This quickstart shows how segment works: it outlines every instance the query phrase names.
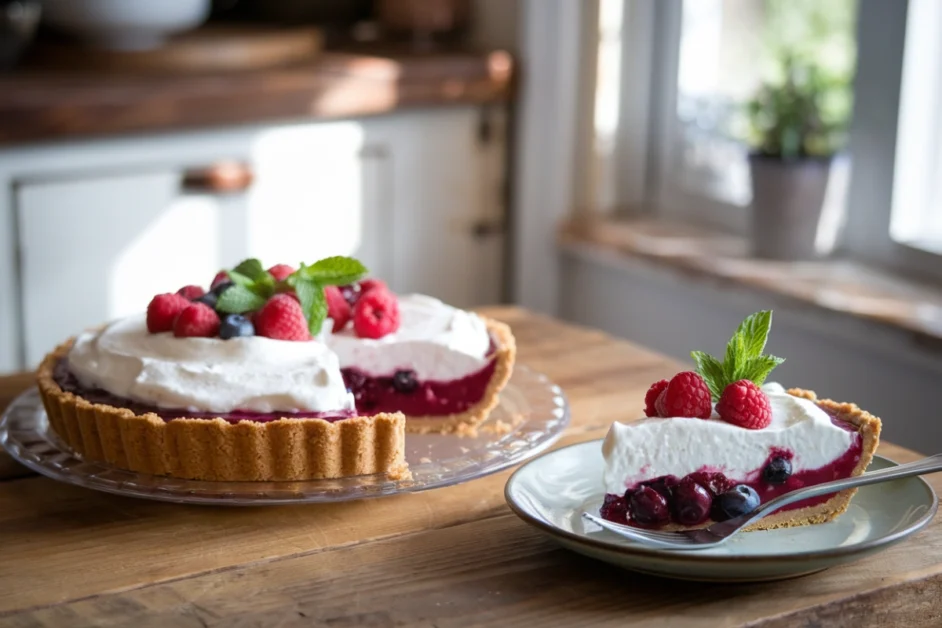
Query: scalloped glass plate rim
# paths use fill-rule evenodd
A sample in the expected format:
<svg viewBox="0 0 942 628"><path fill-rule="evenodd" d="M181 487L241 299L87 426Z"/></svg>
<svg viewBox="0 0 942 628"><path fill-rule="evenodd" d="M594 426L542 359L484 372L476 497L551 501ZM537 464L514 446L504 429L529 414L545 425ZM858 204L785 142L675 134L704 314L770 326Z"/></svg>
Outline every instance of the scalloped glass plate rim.
<svg viewBox="0 0 942 628"><path fill-rule="evenodd" d="M433 434L406 434L406 454L413 477L408 480L392 481L382 474L320 480L267 482L210 482L140 474L101 463L82 461L48 429L48 422L36 389L27 390L15 399L0 418L0 443L13 458L31 470L58 481L114 494L176 503L244 506L336 502L418 492L454 485L496 473L539 454L555 443L569 423L570 415L568 402L562 390L544 375L523 365L517 365L495 408L474 437ZM492 430L500 422L511 424L511 431L502 434Z"/></svg>

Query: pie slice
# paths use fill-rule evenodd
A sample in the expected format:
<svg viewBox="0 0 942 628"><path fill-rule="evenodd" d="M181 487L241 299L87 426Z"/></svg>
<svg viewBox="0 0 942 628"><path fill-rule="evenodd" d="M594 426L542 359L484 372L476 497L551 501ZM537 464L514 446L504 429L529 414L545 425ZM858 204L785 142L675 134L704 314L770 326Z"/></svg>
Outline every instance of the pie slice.
<svg viewBox="0 0 942 628"><path fill-rule="evenodd" d="M784 493L829 481L860 475L867 469L879 443L881 420L852 404L817 399L814 392L800 389L787 390L776 384L759 385L781 359L762 354L771 321L771 312L761 312L746 319L731 340L723 363L705 354L694 352L699 372L683 372L653 385L646 396L646 418L629 423L613 423L603 445L606 495L600 515L618 523L666 530L702 527L746 513ZM826 496L804 500L780 509L747 529L758 530L828 522L845 512L857 489L850 489Z"/></svg>

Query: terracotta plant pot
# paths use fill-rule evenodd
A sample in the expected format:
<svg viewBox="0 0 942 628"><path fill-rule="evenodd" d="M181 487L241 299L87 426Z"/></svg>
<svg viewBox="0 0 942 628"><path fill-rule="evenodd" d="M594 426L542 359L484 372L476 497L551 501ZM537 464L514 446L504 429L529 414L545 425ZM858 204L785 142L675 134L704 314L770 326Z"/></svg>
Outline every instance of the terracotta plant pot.
<svg viewBox="0 0 942 628"><path fill-rule="evenodd" d="M808 260L821 256L815 245L821 221L823 207L831 166L831 158L808 158L789 160L754 154L749 159L753 191L752 210L752 242L753 254L757 257L782 260Z"/></svg>

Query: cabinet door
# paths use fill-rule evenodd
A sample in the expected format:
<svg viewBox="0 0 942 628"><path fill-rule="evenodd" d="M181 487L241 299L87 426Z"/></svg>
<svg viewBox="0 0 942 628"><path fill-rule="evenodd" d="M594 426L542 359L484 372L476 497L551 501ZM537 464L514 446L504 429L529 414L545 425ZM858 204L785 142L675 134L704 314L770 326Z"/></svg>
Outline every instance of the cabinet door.
<svg viewBox="0 0 942 628"><path fill-rule="evenodd" d="M482 119L483 111L475 107L396 114L385 118L368 130L367 139L389 145L392 179L390 188L391 202L383 209L390 239L396 243L390 280L396 291L427 293L461 308L500 302L503 293L504 149L503 115L496 111L493 119Z"/></svg>
<svg viewBox="0 0 942 628"><path fill-rule="evenodd" d="M23 183L15 190L20 249L23 334L27 366L34 367L46 352L81 329L142 310L155 293L174 291L187 283L208 283L223 263L224 249L219 236L223 205L213 196L180 194L180 174L172 171L154 171L96 178Z"/></svg>
<svg viewBox="0 0 942 628"><path fill-rule="evenodd" d="M365 122L350 121L285 127L260 133L253 147L252 156L255 172L255 181L248 195L247 237L249 253L267 263L281 262L293 265L335 255L352 255L362 260L375 276L384 276L388 270L392 240L383 236L383 196L385 153L381 145L365 141Z"/></svg>

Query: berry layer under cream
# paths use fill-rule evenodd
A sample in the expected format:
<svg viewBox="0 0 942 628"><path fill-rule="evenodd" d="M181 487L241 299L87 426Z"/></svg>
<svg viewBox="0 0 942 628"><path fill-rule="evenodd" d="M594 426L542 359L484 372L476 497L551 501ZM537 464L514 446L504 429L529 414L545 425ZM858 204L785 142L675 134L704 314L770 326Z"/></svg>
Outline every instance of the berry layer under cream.
<svg viewBox="0 0 942 628"><path fill-rule="evenodd" d="M792 452L791 466L794 474L826 467L860 445L860 435L835 420L811 401L789 395L778 384L768 384L762 388L769 398L772 408L772 422L768 427L758 430L745 429L714 418L708 420L685 418L649 418L626 424L618 423L613 424L603 444L603 455L605 459L604 481L607 494L619 495L643 481L664 476L683 477L702 470L721 473L731 480L747 482L763 468L774 449Z"/></svg>
<svg viewBox="0 0 942 628"><path fill-rule="evenodd" d="M84 388L103 390L117 397L159 408L215 413L242 412L264 413L281 412L353 412L354 399L344 385L336 355L323 342L286 342L257 336L224 340L216 338L174 338L170 333L150 334L147 330L144 315L119 320L98 331L82 333L76 340L68 356L68 370Z"/></svg>

